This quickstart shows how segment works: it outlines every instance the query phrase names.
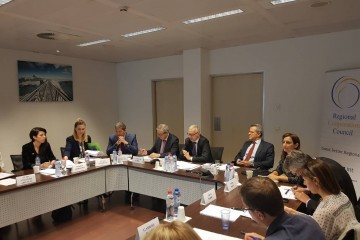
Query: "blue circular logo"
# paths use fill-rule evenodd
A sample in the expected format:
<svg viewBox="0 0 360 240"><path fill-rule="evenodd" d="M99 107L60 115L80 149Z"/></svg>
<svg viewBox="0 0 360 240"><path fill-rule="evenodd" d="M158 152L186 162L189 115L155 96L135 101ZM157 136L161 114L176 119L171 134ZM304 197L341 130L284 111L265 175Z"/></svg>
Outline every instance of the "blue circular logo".
<svg viewBox="0 0 360 240"><path fill-rule="evenodd" d="M354 107L358 102L360 97L360 84L358 80L352 77L351 77L344 76L335 81L335 82L333 86L331 94L333 103L338 107L342 109L346 109Z"/></svg>

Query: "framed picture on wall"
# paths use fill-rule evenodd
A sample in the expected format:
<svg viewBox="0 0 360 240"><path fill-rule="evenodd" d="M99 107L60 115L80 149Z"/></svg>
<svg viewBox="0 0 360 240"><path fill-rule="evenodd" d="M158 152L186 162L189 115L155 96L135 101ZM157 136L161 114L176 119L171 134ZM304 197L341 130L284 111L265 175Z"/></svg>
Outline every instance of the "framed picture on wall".
<svg viewBox="0 0 360 240"><path fill-rule="evenodd" d="M19 96L19 100L22 102L62 102L73 101L73 93L72 70L72 66L67 65L44 63L24 61L18 60L18 74Z"/></svg>

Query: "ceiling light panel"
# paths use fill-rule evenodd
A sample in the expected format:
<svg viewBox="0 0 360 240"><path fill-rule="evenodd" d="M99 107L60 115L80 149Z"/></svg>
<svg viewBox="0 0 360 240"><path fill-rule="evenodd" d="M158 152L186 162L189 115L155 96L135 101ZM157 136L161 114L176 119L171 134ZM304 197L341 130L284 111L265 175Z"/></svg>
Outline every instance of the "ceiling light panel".
<svg viewBox="0 0 360 240"><path fill-rule="evenodd" d="M107 39L101 39L103 40L99 40L90 42L83 43L76 46L83 47L93 45L102 43L111 41Z"/></svg>
<svg viewBox="0 0 360 240"><path fill-rule="evenodd" d="M230 11L219 13L211 15L198 18L187 20L182 22L185 24L190 24L205 21L214 19L223 17L230 16L236 14L238 14L244 12L240 9L235 9Z"/></svg>
<svg viewBox="0 0 360 240"><path fill-rule="evenodd" d="M167 29L163 27L155 27L157 28L153 28L140 31L136 32L129 33L121 35L122 36L127 38L128 37L132 37L144 34L155 32Z"/></svg>
<svg viewBox="0 0 360 240"><path fill-rule="evenodd" d="M273 5L277 5L287 3L297 1L295 0L273 0L269 2Z"/></svg>

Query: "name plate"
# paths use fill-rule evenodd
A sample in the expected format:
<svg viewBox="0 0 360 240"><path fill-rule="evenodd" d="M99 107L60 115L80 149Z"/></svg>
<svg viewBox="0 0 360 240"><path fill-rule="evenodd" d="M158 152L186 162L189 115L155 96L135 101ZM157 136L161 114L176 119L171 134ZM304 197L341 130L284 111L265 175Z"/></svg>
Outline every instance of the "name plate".
<svg viewBox="0 0 360 240"><path fill-rule="evenodd" d="M95 167L99 167L106 166L110 165L110 158L106 158L102 159L97 158L96 160L95 158Z"/></svg>
<svg viewBox="0 0 360 240"><path fill-rule="evenodd" d="M71 173L74 173L72 174L84 171L88 170L87 169L86 163L81 163L79 164L74 164L71 170Z"/></svg>
<svg viewBox="0 0 360 240"><path fill-rule="evenodd" d="M145 164L144 157L133 156L132 162L135 163L141 164Z"/></svg>
<svg viewBox="0 0 360 240"><path fill-rule="evenodd" d="M224 189L224 192L230 192L237 187L237 184L238 182L236 178L233 178L233 179L227 182Z"/></svg>
<svg viewBox="0 0 360 240"><path fill-rule="evenodd" d="M150 221L144 224L137 228L137 231L135 239L137 240L141 240L144 239L145 235L148 234L148 233L159 225L159 219L157 218L155 218Z"/></svg>
<svg viewBox="0 0 360 240"><path fill-rule="evenodd" d="M35 174L31 174L27 175L16 177L16 185L19 186L27 185L29 184L36 183L36 179Z"/></svg>
<svg viewBox="0 0 360 240"><path fill-rule="evenodd" d="M200 204L202 205L206 205L212 201L214 201L216 199L216 195L214 187L213 189L209 190L208 192L204 193L201 199L201 200Z"/></svg>

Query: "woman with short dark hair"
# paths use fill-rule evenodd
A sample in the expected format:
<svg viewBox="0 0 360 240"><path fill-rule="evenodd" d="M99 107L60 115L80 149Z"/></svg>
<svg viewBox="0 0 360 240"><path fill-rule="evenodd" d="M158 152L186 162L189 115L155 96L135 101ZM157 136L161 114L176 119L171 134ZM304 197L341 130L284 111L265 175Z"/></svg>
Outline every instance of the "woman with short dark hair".
<svg viewBox="0 0 360 240"><path fill-rule="evenodd" d="M22 146L22 153L23 169L32 169L33 165L35 165L35 159L37 156L40 158L41 168L45 168L49 166L54 164L56 158L53 153L50 145L47 141L46 135L47 133L46 129L40 127L36 127L30 130L29 136L32 141Z"/></svg>

